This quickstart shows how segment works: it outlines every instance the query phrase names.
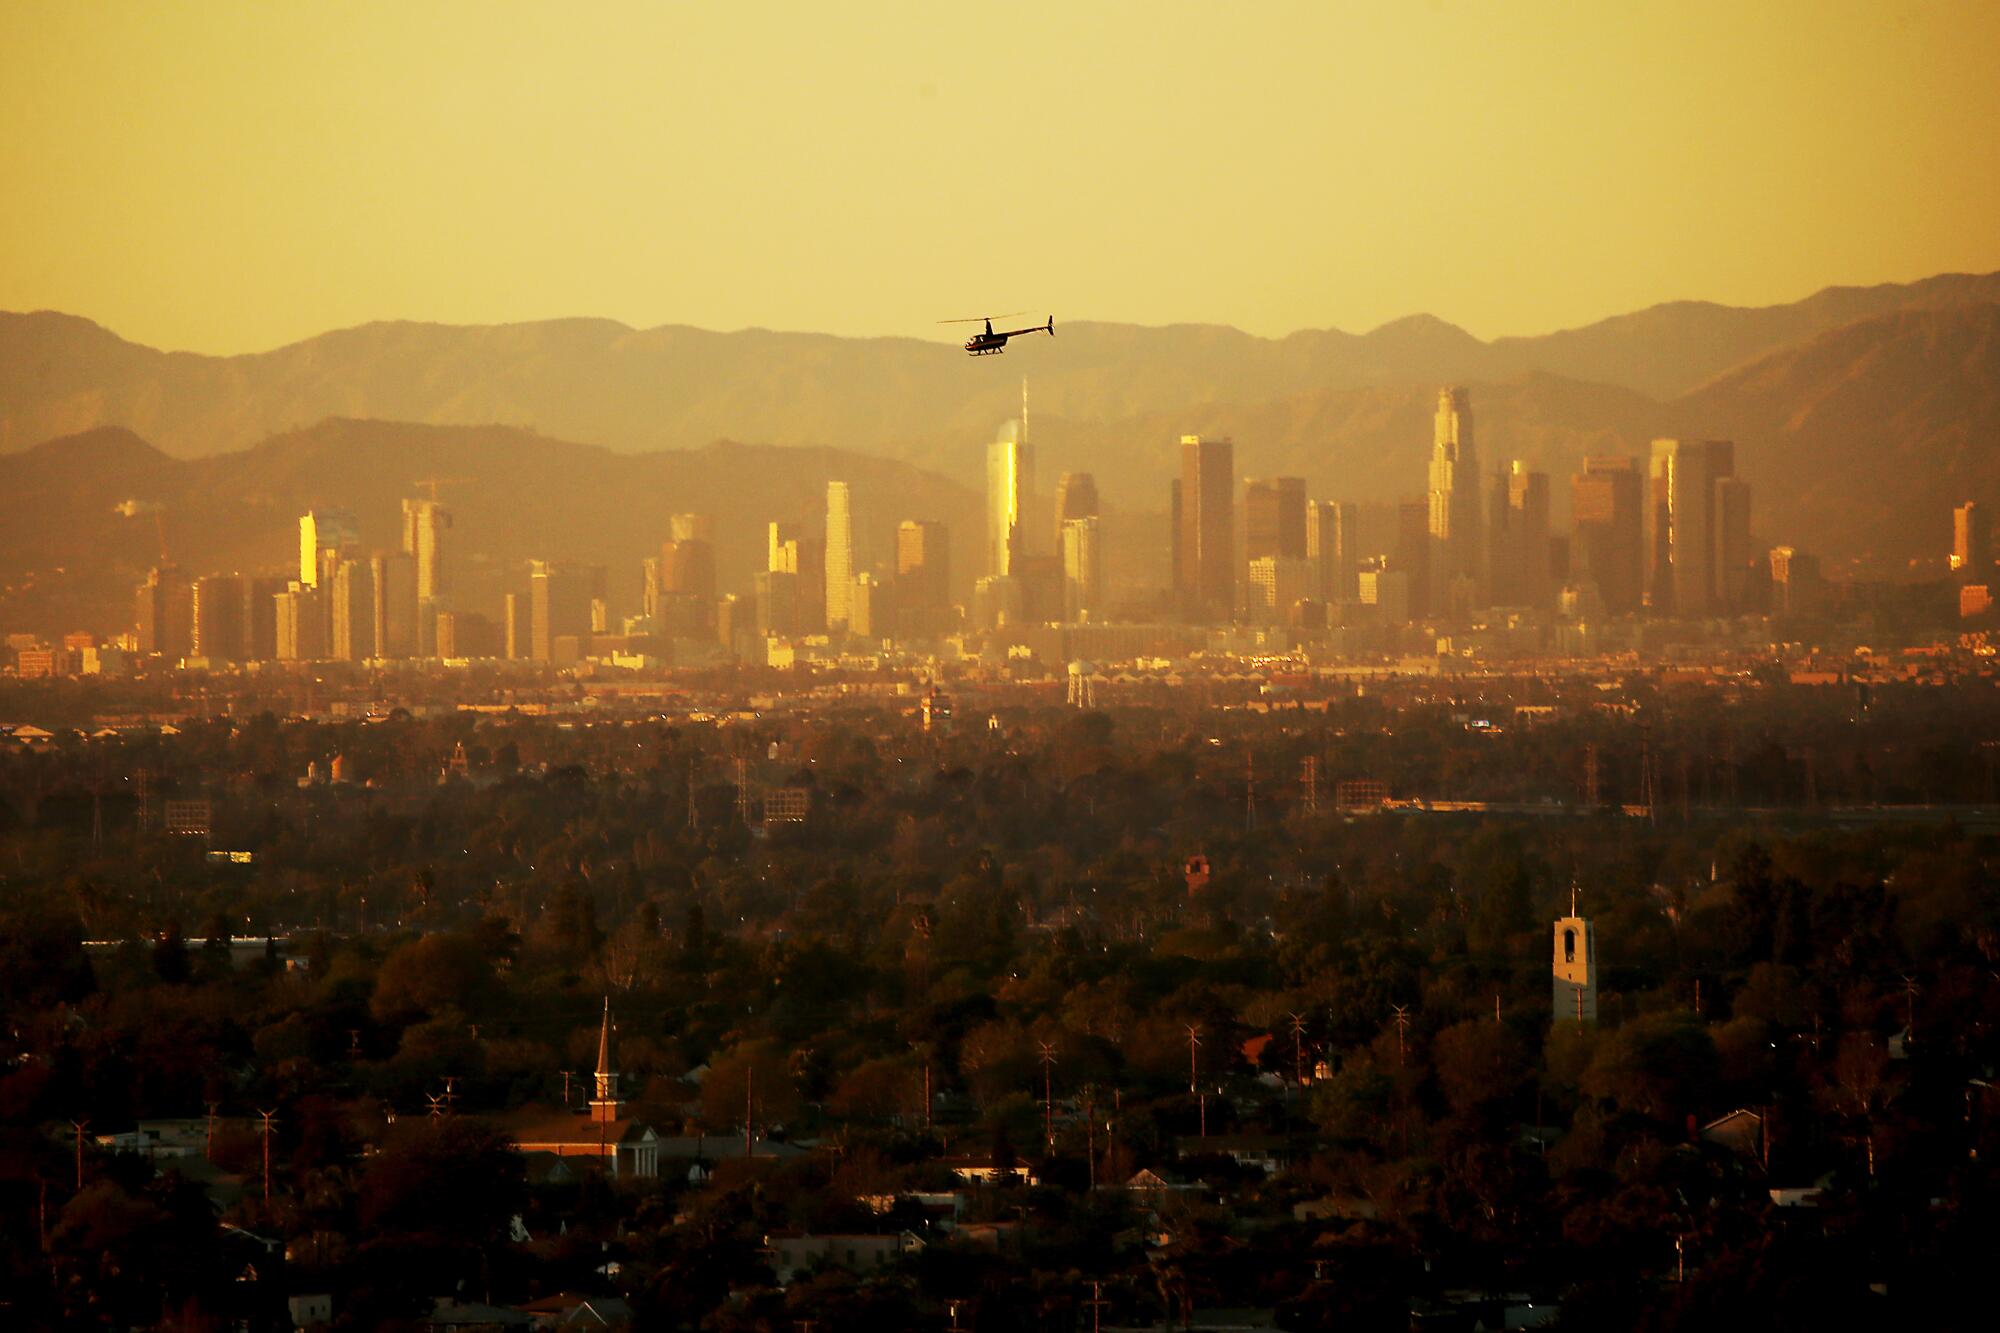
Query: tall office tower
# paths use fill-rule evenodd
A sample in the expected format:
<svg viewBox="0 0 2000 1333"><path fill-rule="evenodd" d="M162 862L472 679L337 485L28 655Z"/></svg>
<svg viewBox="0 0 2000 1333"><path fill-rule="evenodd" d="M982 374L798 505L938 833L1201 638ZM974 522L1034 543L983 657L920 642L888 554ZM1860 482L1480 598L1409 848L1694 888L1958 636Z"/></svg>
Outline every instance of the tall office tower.
<svg viewBox="0 0 2000 1333"><path fill-rule="evenodd" d="M713 613L716 585L716 560L711 540L691 536L675 538L664 542L655 566L658 582L648 600L659 631L677 638L706 638L713 632Z"/></svg>
<svg viewBox="0 0 2000 1333"><path fill-rule="evenodd" d="M408 554L377 554L371 559L373 639L376 657L402 659L416 655L419 645L419 611L415 558Z"/></svg>
<svg viewBox="0 0 2000 1333"><path fill-rule="evenodd" d="M330 656L336 660L355 662L364 661L376 656L373 632L375 599L370 561L350 558L339 561L332 578L330 618L331 637Z"/></svg>
<svg viewBox="0 0 2000 1333"><path fill-rule="evenodd" d="M894 600L891 588L872 573L864 571L853 578L849 594L848 627L850 634L860 638L888 638L895 619Z"/></svg>
<svg viewBox="0 0 2000 1333"><path fill-rule="evenodd" d="M1550 582L1549 488L1547 474L1529 470L1526 461L1513 459L1496 486L1496 520L1491 547L1494 562L1488 576L1495 604L1540 607L1552 602Z"/></svg>
<svg viewBox="0 0 2000 1333"><path fill-rule="evenodd" d="M136 593L136 623L139 651L143 654L156 654L170 661L177 661L192 654L193 590L188 579L172 564L152 568Z"/></svg>
<svg viewBox="0 0 2000 1333"><path fill-rule="evenodd" d="M277 643L276 622L276 597L286 592L290 581L281 575L251 576L246 582L243 621L245 629L245 658L254 661L275 660Z"/></svg>
<svg viewBox="0 0 2000 1333"><path fill-rule="evenodd" d="M1724 611L1717 575L1717 482L1734 474L1734 447L1731 442L1659 439L1652 442L1646 507L1647 605L1654 613L1685 618L1704 617Z"/></svg>
<svg viewBox="0 0 2000 1333"><path fill-rule="evenodd" d="M739 655L743 652L746 642L756 631L756 613L757 603L754 597L725 594L718 599L716 611L717 639L722 648L731 655Z"/></svg>
<svg viewBox="0 0 2000 1333"><path fill-rule="evenodd" d="M649 619L657 620L660 608L658 603L661 580L661 557L649 556L642 559L641 607L643 616Z"/></svg>
<svg viewBox="0 0 2000 1333"><path fill-rule="evenodd" d="M1100 517L1100 502L1093 474L1086 472L1066 472L1060 475L1054 497L1054 509L1055 549L1060 555L1063 525L1072 519Z"/></svg>
<svg viewBox="0 0 2000 1333"><path fill-rule="evenodd" d="M309 588L318 586L323 572L331 573L329 561L338 558L339 554L358 545L360 540L358 523L351 512L344 509L316 509L306 513L299 520L300 545L299 582Z"/></svg>
<svg viewBox="0 0 2000 1333"><path fill-rule="evenodd" d="M1738 476L1718 477L1714 497L1714 547L1716 610L1720 614L1739 615L1754 610L1750 597L1752 557L1750 531L1751 497L1749 484Z"/></svg>
<svg viewBox="0 0 2000 1333"><path fill-rule="evenodd" d="M1330 604L1352 602L1356 595L1358 521L1356 505L1350 502L1314 501L1307 506L1306 556L1315 566L1315 597Z"/></svg>
<svg viewBox="0 0 2000 1333"><path fill-rule="evenodd" d="M906 637L942 632L949 617L950 601L948 531L943 523L932 520L907 520L898 525L896 561L898 618L899 632Z"/></svg>
<svg viewBox="0 0 2000 1333"><path fill-rule="evenodd" d="M1229 621L1235 608L1234 469L1233 442L1188 435L1181 439L1181 463L1177 587L1184 615L1205 622Z"/></svg>
<svg viewBox="0 0 2000 1333"><path fill-rule="evenodd" d="M327 620L320 589L293 580L284 591L274 596L275 616L275 659L282 661L314 661L323 659L326 654L325 625Z"/></svg>
<svg viewBox="0 0 2000 1333"><path fill-rule="evenodd" d="M1434 423L1434 449L1429 469L1428 532L1435 550L1427 575L1433 582L1432 595L1450 598L1449 587L1456 582L1481 589L1485 581L1481 483L1468 390L1456 387L1441 388Z"/></svg>
<svg viewBox="0 0 2000 1333"><path fill-rule="evenodd" d="M853 526L848 482L830 481L827 486L825 575L827 624L829 631L838 633L849 628L854 588Z"/></svg>
<svg viewBox="0 0 2000 1333"><path fill-rule="evenodd" d="M527 618L521 595L515 592L507 592L503 596L502 653L507 660L518 660L528 656L530 649Z"/></svg>
<svg viewBox="0 0 2000 1333"><path fill-rule="evenodd" d="M1265 555L1252 560L1248 563L1248 595L1256 619L1269 624L1283 624L1289 620L1294 607L1300 602L1313 598L1317 572L1315 563L1306 559Z"/></svg>
<svg viewBox="0 0 2000 1333"><path fill-rule="evenodd" d="M192 619L191 655L212 663L239 661L245 658L244 613L246 609L247 580L237 576L207 576L195 581L192 588Z"/></svg>
<svg viewBox="0 0 2000 1333"><path fill-rule="evenodd" d="M1033 506L1034 476L1034 453L1026 439L1024 422L1008 422L1002 427L998 438L988 446L986 499L987 519L987 572L994 575L1012 575L1016 558L1032 553L1027 523Z"/></svg>
<svg viewBox="0 0 2000 1333"><path fill-rule="evenodd" d="M535 661L549 662L559 660L559 639L573 639L577 656L582 654L592 630L593 587L590 571L581 566L533 559L530 564L529 621L530 654Z"/></svg>
<svg viewBox="0 0 2000 1333"><path fill-rule="evenodd" d="M670 538L675 541L702 541L713 547L715 543L715 523L712 514L680 513L670 516Z"/></svg>
<svg viewBox="0 0 2000 1333"><path fill-rule="evenodd" d="M1390 553L1389 570L1408 576L1402 602L1406 613L1402 619L1417 620L1449 610L1457 614L1469 609L1471 577L1461 575L1443 585L1443 594L1455 595L1461 604L1433 605L1432 589L1441 586L1432 562L1440 555L1439 545L1431 533L1430 520L1433 508L1429 500L1406 500L1397 505L1395 540Z"/></svg>
<svg viewBox="0 0 2000 1333"><path fill-rule="evenodd" d="M1953 548L1949 565L1953 571L1968 574L1975 583L1983 579L1991 572L1992 558L1990 517L1987 510L1974 501L1968 501L1953 509Z"/></svg>
<svg viewBox="0 0 2000 1333"><path fill-rule="evenodd" d="M1303 559L1307 556L1308 524L1305 482L1301 477L1250 479L1245 484L1245 548L1247 561L1268 557Z"/></svg>
<svg viewBox="0 0 2000 1333"><path fill-rule="evenodd" d="M799 600L801 581L798 575L788 570L775 569L759 572L754 579L756 627L762 637L790 638L799 634L800 611Z"/></svg>
<svg viewBox="0 0 2000 1333"><path fill-rule="evenodd" d="M1062 619L1071 622L1098 619L1103 611L1104 584L1100 518L1092 515L1069 518L1062 526L1061 554L1063 573L1063 596Z"/></svg>
<svg viewBox="0 0 2000 1333"><path fill-rule="evenodd" d="M1571 475L1571 507L1574 536L1571 554L1571 580L1580 583L1594 581L1606 613L1619 616L1637 611L1643 603L1644 578L1641 479L1633 459L1623 456L1593 456L1584 458L1582 471Z"/></svg>
<svg viewBox="0 0 2000 1333"><path fill-rule="evenodd" d="M418 633L417 651L424 656L437 656L435 624L438 612L449 607L452 584L447 533L453 526L452 513L434 500L406 499L402 501L403 523L402 550L414 561L416 614Z"/></svg>
<svg viewBox="0 0 2000 1333"><path fill-rule="evenodd" d="M1778 546L1769 551L1771 613L1780 616L1808 616L1817 614L1825 608L1827 590L1817 557L1786 546Z"/></svg>
<svg viewBox="0 0 2000 1333"><path fill-rule="evenodd" d="M1181 543L1183 514L1182 481L1176 476L1170 482L1169 515L1169 556L1167 585L1178 602L1180 595L1183 560Z"/></svg>
<svg viewBox="0 0 2000 1333"><path fill-rule="evenodd" d="M795 626L789 633L804 635L822 632L826 625L826 551L824 539L807 537L794 525L773 522L770 526L768 570L794 575L797 581Z"/></svg>

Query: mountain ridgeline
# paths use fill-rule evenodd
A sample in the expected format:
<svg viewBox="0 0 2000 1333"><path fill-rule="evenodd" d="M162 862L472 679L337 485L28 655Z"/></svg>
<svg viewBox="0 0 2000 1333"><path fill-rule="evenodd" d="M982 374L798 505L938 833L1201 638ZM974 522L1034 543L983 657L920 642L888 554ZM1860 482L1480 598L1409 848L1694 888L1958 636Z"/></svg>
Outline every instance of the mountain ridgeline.
<svg viewBox="0 0 2000 1333"><path fill-rule="evenodd" d="M164 504L171 553L192 569L282 565L294 515L309 504L347 504L389 546L397 503L424 476L456 478L444 495L462 515L469 550L500 566L539 554L601 559L622 575L665 534L667 514L695 509L717 515L725 580L759 565L764 522L816 517L828 478L853 481L863 540L882 558L896 519L927 516L952 523L958 584L977 574L983 446L1032 382L1033 430L1044 487L1062 470L1092 470L1109 507L1136 516L1162 511L1181 433L1232 435L1242 473L1304 475L1313 493L1376 503L1421 493L1436 386L1471 384L1484 469L1518 456L1553 475L1559 511L1567 472L1591 451L1639 452L1657 435L1733 438L1755 496L1756 534L1883 574L1935 559L1948 543L1951 504L2000 496L2000 275L1945 275L1909 285L1829 289L1796 304L1751 310L1678 302L1545 336L1484 342L1440 320L1418 315L1360 335L1314 330L1271 341L1222 327L1071 323L996 360L966 358L942 343L568 320L480 328L390 322L338 331L259 355L210 357L145 349L73 315L0 313L0 565L20 596L102 577L104 595L157 555L154 524L118 518L110 508L128 497Z"/></svg>

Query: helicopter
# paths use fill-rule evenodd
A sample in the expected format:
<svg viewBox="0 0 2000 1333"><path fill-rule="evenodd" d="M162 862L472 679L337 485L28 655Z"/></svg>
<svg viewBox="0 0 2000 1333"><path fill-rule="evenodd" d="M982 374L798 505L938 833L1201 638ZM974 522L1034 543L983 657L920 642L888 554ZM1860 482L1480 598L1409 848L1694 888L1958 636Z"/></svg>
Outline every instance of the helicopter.
<svg viewBox="0 0 2000 1333"><path fill-rule="evenodd" d="M1053 319L1052 314L1045 325L996 332L993 328L992 317L939 321L945 323L983 322L984 330L966 341L963 349L972 356L1002 353L1010 337L1044 331L1053 337Z"/></svg>

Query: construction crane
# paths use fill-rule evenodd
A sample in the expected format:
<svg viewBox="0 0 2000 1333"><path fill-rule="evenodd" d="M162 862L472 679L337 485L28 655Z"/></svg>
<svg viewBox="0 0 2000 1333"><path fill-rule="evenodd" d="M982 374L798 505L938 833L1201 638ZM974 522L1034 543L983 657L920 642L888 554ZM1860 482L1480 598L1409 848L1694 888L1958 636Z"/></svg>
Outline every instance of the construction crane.
<svg viewBox="0 0 2000 1333"><path fill-rule="evenodd" d="M441 485L460 484L468 482L473 479L461 477L435 477L412 481L413 486L429 488L431 502L436 503L438 499L437 488Z"/></svg>

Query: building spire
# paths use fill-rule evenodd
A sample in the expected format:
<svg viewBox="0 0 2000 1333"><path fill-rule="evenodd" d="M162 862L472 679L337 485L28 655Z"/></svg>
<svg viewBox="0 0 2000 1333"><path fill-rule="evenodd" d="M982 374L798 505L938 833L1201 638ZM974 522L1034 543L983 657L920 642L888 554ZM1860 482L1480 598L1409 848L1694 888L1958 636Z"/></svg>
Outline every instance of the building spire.
<svg viewBox="0 0 2000 1333"><path fill-rule="evenodd" d="M607 994L601 1024L597 1066L594 1076L594 1095L589 1102L593 1121L610 1122L620 1119L624 1107L618 1092L618 1076L611 1066L609 1047L612 1024Z"/></svg>

